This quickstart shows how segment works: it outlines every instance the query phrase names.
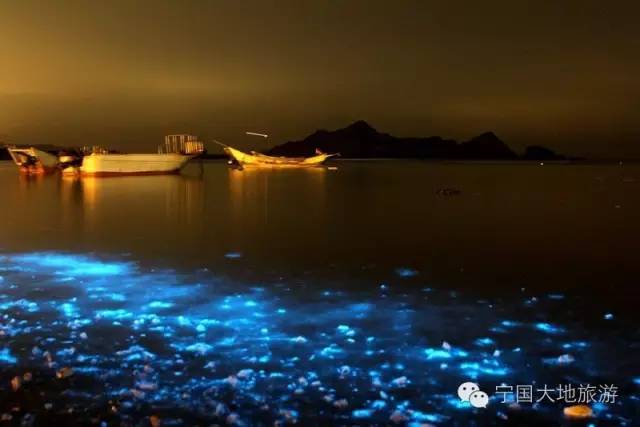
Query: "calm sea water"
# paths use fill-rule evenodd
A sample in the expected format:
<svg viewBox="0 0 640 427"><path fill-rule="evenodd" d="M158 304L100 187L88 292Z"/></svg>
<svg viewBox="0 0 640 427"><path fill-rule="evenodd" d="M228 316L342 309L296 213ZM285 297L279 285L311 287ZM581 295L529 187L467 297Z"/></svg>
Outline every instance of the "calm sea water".
<svg viewBox="0 0 640 427"><path fill-rule="evenodd" d="M640 346L637 315L640 235L640 165L566 165L438 163L393 161L353 162L337 162L338 169L236 171L219 162L191 165L179 176L99 178L23 177L8 163L0 164L2 204L0 211L0 300L3 310L0 367L6 380L27 369L66 384L42 387L48 391L16 416L67 417L74 401L96 417L130 423L155 413L168 424L215 422L273 425L273 421L336 424L402 423L519 424L530 422L561 423L564 402L503 404L496 385L616 384L617 401L594 402L595 420L604 425L631 425L639 414ZM491 399L488 409L477 409L458 401L457 385L466 380L476 381ZM3 392L3 412L21 398L9 390ZM69 365L76 375L57 380L52 372ZM456 194L444 195L441 189L457 189ZM42 409L50 399L54 409ZM118 411L109 410L117 398Z"/></svg>

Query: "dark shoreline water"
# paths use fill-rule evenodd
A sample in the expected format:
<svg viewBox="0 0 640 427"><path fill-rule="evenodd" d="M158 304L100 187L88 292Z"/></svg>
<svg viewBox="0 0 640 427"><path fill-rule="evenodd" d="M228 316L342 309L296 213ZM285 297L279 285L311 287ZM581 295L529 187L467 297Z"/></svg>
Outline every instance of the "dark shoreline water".
<svg viewBox="0 0 640 427"><path fill-rule="evenodd" d="M439 424L450 425L563 425L562 403L507 405L494 394L499 384L616 384L619 401L594 405L596 425L633 425L639 416L640 346L636 289L640 167L636 166L569 166L436 164L416 162L338 163L339 170L230 172L222 163L205 163L203 176L191 167L184 176L74 180L19 177L12 167L0 165L0 181L4 193L0 239L0 302L2 306L0 380L7 386L13 377L31 371L33 378L14 393L9 386L0 390L0 413L13 414L10 423L19 425L28 412L39 426L59 423L136 425L157 414L165 424L234 424L259 425L296 421L302 425ZM476 381L491 397L488 409L475 409L458 401L455 388L466 379ZM73 367L74 375L59 379L54 375L63 367ZM440 188L460 189L460 195L442 196Z"/></svg>

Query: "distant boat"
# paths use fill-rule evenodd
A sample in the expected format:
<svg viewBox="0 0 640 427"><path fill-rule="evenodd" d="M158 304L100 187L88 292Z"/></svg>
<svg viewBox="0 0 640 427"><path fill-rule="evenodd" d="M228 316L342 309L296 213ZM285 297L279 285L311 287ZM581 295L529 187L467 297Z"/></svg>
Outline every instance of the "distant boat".
<svg viewBox="0 0 640 427"><path fill-rule="evenodd" d="M229 156L231 160L241 167L314 167L322 165L328 159L339 154L328 154L317 151L316 156L306 157L277 157L265 155L254 151L247 153L216 141L215 142L223 146L225 153Z"/></svg>
<svg viewBox="0 0 640 427"><path fill-rule="evenodd" d="M47 152L32 147L26 148L7 147L7 149L14 162L22 173L31 174L45 174L55 172L59 170L58 166L59 162L58 157Z"/></svg>

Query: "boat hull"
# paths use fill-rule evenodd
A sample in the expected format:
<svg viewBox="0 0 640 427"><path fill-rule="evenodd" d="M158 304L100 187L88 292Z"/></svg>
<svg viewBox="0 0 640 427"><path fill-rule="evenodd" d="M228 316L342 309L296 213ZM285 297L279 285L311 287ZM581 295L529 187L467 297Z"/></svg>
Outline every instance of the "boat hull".
<svg viewBox="0 0 640 427"><path fill-rule="evenodd" d="M279 157L269 156L253 152L249 154L228 146L227 145L224 149L227 154L242 167L279 168L293 168L316 167L320 166L328 159L336 155L334 154L320 154L315 156L303 158Z"/></svg>
<svg viewBox="0 0 640 427"><path fill-rule="evenodd" d="M84 157L79 171L82 175L93 176L147 175L174 174L179 172L193 156L178 154L93 154Z"/></svg>

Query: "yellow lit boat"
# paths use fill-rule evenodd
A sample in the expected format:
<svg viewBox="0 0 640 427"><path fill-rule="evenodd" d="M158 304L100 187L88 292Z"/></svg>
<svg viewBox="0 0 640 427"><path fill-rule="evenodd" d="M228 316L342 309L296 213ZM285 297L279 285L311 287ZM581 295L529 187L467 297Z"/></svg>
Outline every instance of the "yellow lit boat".
<svg viewBox="0 0 640 427"><path fill-rule="evenodd" d="M278 157L265 155L254 151L247 153L241 151L226 145L222 144L225 152L232 160L242 167L314 167L322 165L328 159L338 154L328 154L319 152L317 155L309 157Z"/></svg>

